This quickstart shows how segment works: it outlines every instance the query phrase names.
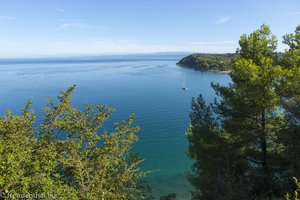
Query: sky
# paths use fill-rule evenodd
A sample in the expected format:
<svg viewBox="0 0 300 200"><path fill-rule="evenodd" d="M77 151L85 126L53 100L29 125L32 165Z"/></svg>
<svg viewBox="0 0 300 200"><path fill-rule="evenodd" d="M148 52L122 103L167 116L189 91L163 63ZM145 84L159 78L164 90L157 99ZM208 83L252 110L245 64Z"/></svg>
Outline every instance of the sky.
<svg viewBox="0 0 300 200"><path fill-rule="evenodd" d="M259 28L261 24L265 23L271 27L272 33L278 37L278 50L282 51L286 48L282 43L282 36L287 33L293 33L297 25L300 25L300 0L174 0L25 0L0 0L0 57L36 57L82 55L122 54L141 53L170 52L226 53L235 51L238 46L238 40L242 34L248 34Z"/></svg>

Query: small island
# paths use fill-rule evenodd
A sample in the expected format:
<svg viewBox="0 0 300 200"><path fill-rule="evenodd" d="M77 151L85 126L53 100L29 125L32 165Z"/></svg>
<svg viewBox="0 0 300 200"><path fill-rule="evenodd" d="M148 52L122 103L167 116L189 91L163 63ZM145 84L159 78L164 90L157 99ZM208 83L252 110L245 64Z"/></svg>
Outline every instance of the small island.
<svg viewBox="0 0 300 200"><path fill-rule="evenodd" d="M231 61L235 56L237 54L232 53L220 54L208 54L198 53L196 54L192 54L188 56L181 59L177 64L178 65L199 70L219 71L220 72L230 72L231 68Z"/></svg>

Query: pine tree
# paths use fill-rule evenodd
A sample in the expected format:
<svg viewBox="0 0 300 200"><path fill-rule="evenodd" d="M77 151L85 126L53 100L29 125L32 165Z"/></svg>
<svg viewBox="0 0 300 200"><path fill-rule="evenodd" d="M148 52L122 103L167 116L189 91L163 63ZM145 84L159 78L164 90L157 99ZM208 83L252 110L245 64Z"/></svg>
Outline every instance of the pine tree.
<svg viewBox="0 0 300 200"><path fill-rule="evenodd" d="M291 177L295 177L300 178L300 25L296 29L294 34L288 34L284 36L284 43L288 45L288 48L285 52L282 60L282 64L285 70L284 78L282 78L280 86L278 88L278 92L280 99L281 106L284 110L286 125L282 130L279 138L279 142L282 146L282 152L285 159L283 160L282 165L282 175L289 184L290 185L294 184L290 181Z"/></svg>
<svg viewBox="0 0 300 200"><path fill-rule="evenodd" d="M230 75L233 82L230 86L226 87L217 85L212 85L217 93L222 99L216 106L216 111L222 118L222 125L224 129L234 140L233 144L237 150L244 153L242 160L246 161L248 171L241 171L243 175L246 175L249 193L254 195L267 196L273 195L277 192L275 175L276 171L273 167L278 153L278 149L275 142L277 138L279 127L283 123L281 114L278 111L279 99L276 93L276 87L283 71L276 64L276 37L272 35L268 26L262 25L259 30L255 31L248 36L244 34L239 41L240 47L237 51L237 58L233 62L233 68Z"/></svg>
<svg viewBox="0 0 300 200"><path fill-rule="evenodd" d="M193 199L242 199L246 197L245 189L241 175L236 169L241 168L245 165L241 159L241 152L237 152L233 145L233 140L228 134L221 129L217 119L213 117L213 108L212 104L206 105L201 94L197 99L192 99L192 111L190 115L191 120L191 124L187 134L189 142L188 154L191 159L196 160L192 167L192 172L188 174L188 180L191 182L195 189L192 194Z"/></svg>
<svg viewBox="0 0 300 200"><path fill-rule="evenodd" d="M280 128L284 125L283 113L279 111L280 100L276 92L281 79L283 75L283 71L281 67L277 66L277 52L276 54L277 41L276 37L272 35L269 27L263 24L260 28L249 35L242 35L239 42L240 48L236 51L237 56L232 63L232 71L230 74L232 82L229 86L221 86L217 84L212 84L212 86L220 98L219 102L215 102L214 106L206 107L201 96L195 106L194 100L192 103L191 126L188 137L190 142L189 153L194 160L196 160L193 171L198 173L193 182L198 195L195 199L212 199L205 194L213 194L213 199L238 199L261 198L281 195L280 193L280 177L276 176L279 170L277 162L281 157L279 145L276 143ZM227 187L220 187L224 179ZM212 118L213 115L211 110L212 108L216 116ZM222 193L214 188L224 191ZM200 128L196 128L198 123Z"/></svg>

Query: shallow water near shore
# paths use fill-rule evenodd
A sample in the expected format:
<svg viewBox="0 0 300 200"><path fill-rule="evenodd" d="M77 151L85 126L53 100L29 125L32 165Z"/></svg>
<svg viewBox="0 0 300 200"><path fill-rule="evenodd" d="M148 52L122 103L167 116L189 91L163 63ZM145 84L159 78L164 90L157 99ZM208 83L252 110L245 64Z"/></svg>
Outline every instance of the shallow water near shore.
<svg viewBox="0 0 300 200"><path fill-rule="evenodd" d="M143 170L150 170L147 180L152 188L153 195L159 200L159 196L171 193L176 193L178 199L190 199L190 192L191 188L184 175L190 168L192 161L186 156L187 146L187 141L185 133L189 125L189 119L190 105L192 97L196 97L201 93L209 103L216 96L210 86L211 82L227 85L230 81L228 74L212 72L203 72L177 66L176 62L186 55L181 54L136 55L62 58L58 59L10 59L0 60L0 115L4 114L6 110L11 109L15 113L20 113L27 100L32 98L34 111L38 117L37 122L41 122L42 108L47 103L44 99L47 95L53 99L62 91L76 83L76 89L72 97L73 106L80 107L85 101L94 104L109 105L116 109L109 120L105 123L104 128L110 130L114 122L127 118L132 113L136 113L135 124L142 128L138 135L140 139L134 146L134 150L140 153L141 157L145 159L143 166ZM186 90L181 90L185 81Z"/></svg>

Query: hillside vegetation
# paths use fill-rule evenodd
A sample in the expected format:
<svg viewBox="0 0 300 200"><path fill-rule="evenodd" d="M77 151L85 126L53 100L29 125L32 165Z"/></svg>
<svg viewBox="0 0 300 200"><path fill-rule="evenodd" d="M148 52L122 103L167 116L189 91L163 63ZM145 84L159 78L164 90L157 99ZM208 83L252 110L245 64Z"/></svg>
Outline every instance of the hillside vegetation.
<svg viewBox="0 0 300 200"><path fill-rule="evenodd" d="M288 47L282 55L277 52L277 38L264 23L260 28L249 34L245 34L240 37L239 46L236 52L236 56L231 62L231 71L229 75L232 81L229 85L222 85L214 82L211 85L217 96L213 103L205 103L207 97L200 95L192 100L190 117L191 121L187 134L188 144L188 156L195 161L187 177L194 188L192 192L192 199L202 200L213 199L225 200L256 199L282 199L285 194L287 199L299 199L298 193L299 189L295 191L295 183L299 188L300 166L300 30L299 25L294 33L283 35L283 41ZM295 181L291 181L293 176Z"/></svg>
<svg viewBox="0 0 300 200"><path fill-rule="evenodd" d="M178 65L199 70L210 70L223 71L227 71L231 70L231 60L235 57L235 53L219 54L202 54L198 53L196 54L192 54L188 56L183 58L177 63Z"/></svg>

